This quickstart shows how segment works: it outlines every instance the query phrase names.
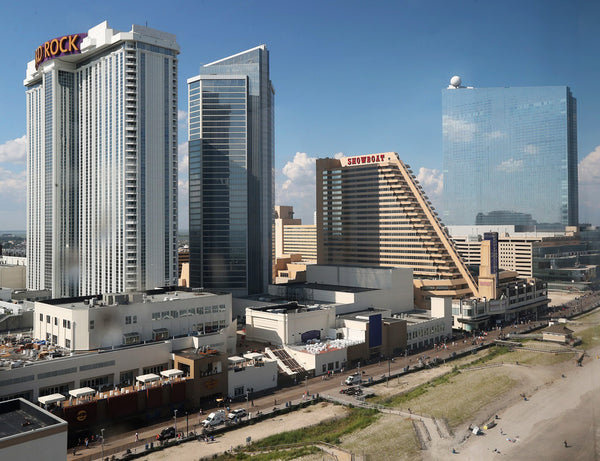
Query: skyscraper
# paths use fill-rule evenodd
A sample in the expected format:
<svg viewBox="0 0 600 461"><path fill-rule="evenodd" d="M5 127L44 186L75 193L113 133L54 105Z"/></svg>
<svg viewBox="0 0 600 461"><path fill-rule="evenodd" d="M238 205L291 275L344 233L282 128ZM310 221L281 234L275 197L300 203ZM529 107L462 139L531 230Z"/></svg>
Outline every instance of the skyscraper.
<svg viewBox="0 0 600 461"><path fill-rule="evenodd" d="M424 298L431 296L477 296L478 290L477 284L459 256L447 233L410 168L399 159L396 153L383 153L336 159L316 159L317 233L317 263L343 266L408 267L413 269L414 284Z"/></svg>
<svg viewBox="0 0 600 461"><path fill-rule="evenodd" d="M115 31L104 22L84 33L73 34L49 40L36 49L34 60L28 63L25 81L27 100L28 186L27 234L28 289L51 289L53 297L60 297L140 290L177 284L177 57L179 49L174 35L136 25L128 32Z"/></svg>
<svg viewBox="0 0 600 461"><path fill-rule="evenodd" d="M265 290L270 280L272 261L271 243L274 206L274 91L269 76L269 53L264 44L241 53L201 66L200 75L188 79L189 95L189 156L190 286L229 290L236 294L257 293Z"/></svg>
<svg viewBox="0 0 600 461"><path fill-rule="evenodd" d="M448 225L495 224L511 224L550 229L578 224L578 177L576 100L566 86L499 88L463 88L459 77L454 77L448 89L442 90L444 172L444 194L443 221Z"/></svg>

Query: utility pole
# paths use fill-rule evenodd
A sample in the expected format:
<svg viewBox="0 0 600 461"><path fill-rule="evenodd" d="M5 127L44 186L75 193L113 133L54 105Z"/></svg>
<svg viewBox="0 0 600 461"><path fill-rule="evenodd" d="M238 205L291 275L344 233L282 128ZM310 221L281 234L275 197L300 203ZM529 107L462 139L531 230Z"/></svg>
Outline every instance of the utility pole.
<svg viewBox="0 0 600 461"><path fill-rule="evenodd" d="M189 424L188 413L186 410L186 436L189 436Z"/></svg>
<svg viewBox="0 0 600 461"><path fill-rule="evenodd" d="M174 425L175 433L177 436L177 409L175 409L174 412Z"/></svg>

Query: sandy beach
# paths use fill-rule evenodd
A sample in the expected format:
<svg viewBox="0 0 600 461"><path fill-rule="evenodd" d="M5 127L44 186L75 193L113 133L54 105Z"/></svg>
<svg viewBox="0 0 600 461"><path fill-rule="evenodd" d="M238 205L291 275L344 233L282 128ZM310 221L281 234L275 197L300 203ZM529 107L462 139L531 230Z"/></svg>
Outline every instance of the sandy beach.
<svg viewBox="0 0 600 461"><path fill-rule="evenodd" d="M455 457L462 460L479 460L497 457L522 460L591 460L600 459L600 420L600 362L596 355L600 351L597 347L584 362L584 367L577 367L572 360L564 364L564 378L560 376L528 397L527 402L523 399L499 413L498 425L479 436L472 435L462 444L456 446L458 453ZM568 447L564 446L566 440Z"/></svg>

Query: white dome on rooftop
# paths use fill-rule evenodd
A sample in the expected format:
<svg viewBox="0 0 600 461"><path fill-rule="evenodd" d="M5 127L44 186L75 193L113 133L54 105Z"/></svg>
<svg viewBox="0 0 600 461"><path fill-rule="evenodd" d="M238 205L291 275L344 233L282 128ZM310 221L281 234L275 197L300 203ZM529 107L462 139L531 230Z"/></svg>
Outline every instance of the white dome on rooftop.
<svg viewBox="0 0 600 461"><path fill-rule="evenodd" d="M456 88L460 87L460 86L462 82L460 77L458 76L453 76L450 81L451 86L455 87Z"/></svg>

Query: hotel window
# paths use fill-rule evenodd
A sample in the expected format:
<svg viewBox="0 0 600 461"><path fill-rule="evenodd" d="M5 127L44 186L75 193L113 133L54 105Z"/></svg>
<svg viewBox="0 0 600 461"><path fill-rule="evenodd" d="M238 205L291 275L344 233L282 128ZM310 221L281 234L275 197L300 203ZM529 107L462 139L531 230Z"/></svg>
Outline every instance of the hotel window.
<svg viewBox="0 0 600 461"><path fill-rule="evenodd" d="M89 328L90 330L94 329L94 320L90 320L89 323Z"/></svg>

